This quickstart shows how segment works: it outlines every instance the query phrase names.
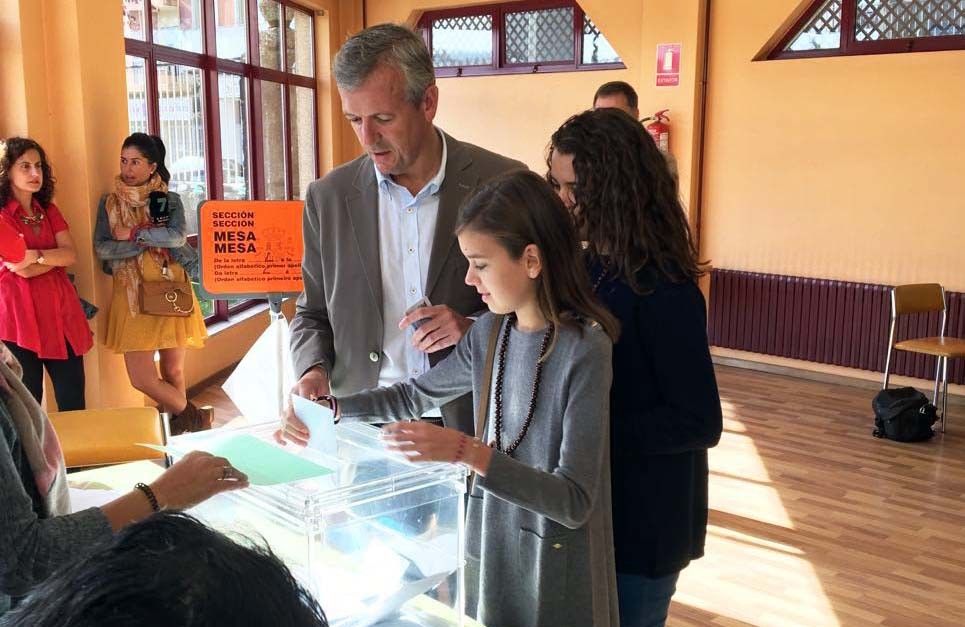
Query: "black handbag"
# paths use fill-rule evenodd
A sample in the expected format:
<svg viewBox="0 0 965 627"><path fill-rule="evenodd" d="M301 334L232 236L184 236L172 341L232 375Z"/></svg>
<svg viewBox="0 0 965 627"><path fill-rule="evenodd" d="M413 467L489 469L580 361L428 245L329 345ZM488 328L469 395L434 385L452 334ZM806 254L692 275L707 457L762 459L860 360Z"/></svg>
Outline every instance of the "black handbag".
<svg viewBox="0 0 965 627"><path fill-rule="evenodd" d="M924 394L911 387L898 388L881 390L873 399L872 406L875 416L875 428L872 436L879 438L885 438L901 442L915 442L930 439L934 434L932 426L938 419L937 410Z"/></svg>

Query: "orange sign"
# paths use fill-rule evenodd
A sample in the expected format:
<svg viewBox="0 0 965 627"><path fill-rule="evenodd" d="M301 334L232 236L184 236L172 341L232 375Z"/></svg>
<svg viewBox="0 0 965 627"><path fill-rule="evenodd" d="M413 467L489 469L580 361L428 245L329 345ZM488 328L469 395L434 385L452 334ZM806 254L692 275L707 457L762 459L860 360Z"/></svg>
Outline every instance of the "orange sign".
<svg viewBox="0 0 965 627"><path fill-rule="evenodd" d="M303 203L299 201L234 201L212 200L199 205L199 243L202 291L210 298L263 297L268 294L296 294L302 291L301 265L303 250L301 230Z"/></svg>

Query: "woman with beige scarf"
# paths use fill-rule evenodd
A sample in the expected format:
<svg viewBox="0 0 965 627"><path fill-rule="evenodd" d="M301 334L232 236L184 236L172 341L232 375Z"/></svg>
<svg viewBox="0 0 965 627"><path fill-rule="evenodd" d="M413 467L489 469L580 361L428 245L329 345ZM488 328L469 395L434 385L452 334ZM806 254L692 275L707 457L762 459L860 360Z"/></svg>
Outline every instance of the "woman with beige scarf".
<svg viewBox="0 0 965 627"><path fill-rule="evenodd" d="M247 487L247 477L224 458L198 451L189 453L148 486L143 485L102 506L72 513L63 458L58 438L47 416L20 380L21 366L0 342L0 616L15 601L55 571L126 525L143 519L161 509L187 509L220 492Z"/></svg>
<svg viewBox="0 0 965 627"><path fill-rule="evenodd" d="M186 348L201 348L208 334L193 290L190 295L194 311L187 317L155 315L141 311L139 291L143 283L170 280L176 282L191 281L186 268L196 264L196 253L186 244L184 208L178 195L168 191L169 173L164 165L165 148L160 138L136 132L124 141L120 158L121 174L115 179L113 190L101 199L94 238L97 255L104 263L104 271L114 276L114 290L105 345L123 355L132 386L156 401L160 410L170 413L172 433L209 429L212 416L204 414L187 399L183 370ZM160 377L154 362L155 350L160 354Z"/></svg>

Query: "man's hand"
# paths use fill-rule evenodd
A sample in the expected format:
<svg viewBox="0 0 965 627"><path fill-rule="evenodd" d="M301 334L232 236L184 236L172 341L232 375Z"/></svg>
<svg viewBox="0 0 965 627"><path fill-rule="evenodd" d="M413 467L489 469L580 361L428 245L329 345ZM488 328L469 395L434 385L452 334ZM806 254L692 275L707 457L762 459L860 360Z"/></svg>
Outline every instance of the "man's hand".
<svg viewBox="0 0 965 627"><path fill-rule="evenodd" d="M421 325L415 332L412 339L413 346L424 352L431 353L456 345L474 322L470 319L462 316L444 304L416 309L408 313L399 323L399 328L403 329L414 322L421 321Z"/></svg>
<svg viewBox="0 0 965 627"><path fill-rule="evenodd" d="M292 389L291 393L313 401L321 396L331 394L328 375L326 371L319 366L314 366L304 373Z"/></svg>
<svg viewBox="0 0 965 627"><path fill-rule="evenodd" d="M319 365L307 370L292 389L290 393L313 401L321 396L330 394L330 387L327 373ZM309 437L309 429L295 416L292 404L289 400L280 418L281 428L276 431L274 435L276 442L285 445L287 440L303 446L307 444Z"/></svg>

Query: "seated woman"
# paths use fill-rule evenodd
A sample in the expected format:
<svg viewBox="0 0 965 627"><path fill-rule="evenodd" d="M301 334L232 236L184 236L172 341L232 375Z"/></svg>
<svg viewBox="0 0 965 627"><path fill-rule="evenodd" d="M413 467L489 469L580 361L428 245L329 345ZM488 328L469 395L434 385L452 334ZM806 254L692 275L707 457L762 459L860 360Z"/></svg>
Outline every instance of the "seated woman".
<svg viewBox="0 0 965 627"><path fill-rule="evenodd" d="M324 613L310 593L297 583L288 569L268 548L238 543L184 513L161 513L130 526L89 555L64 568L35 590L21 606L0 622L4 627L169 627L212 627L224 625L244 625L250 627L328 627Z"/></svg>
<svg viewBox="0 0 965 627"><path fill-rule="evenodd" d="M138 484L130 492L103 506L71 514L64 463L58 439L48 418L20 380L20 367L7 348L0 343L0 505L0 616L16 600L69 561L132 522L138 521L161 509L183 509L191 507L220 492L247 487L247 476L232 467L227 459L200 452L190 453L171 467L150 485Z"/></svg>

